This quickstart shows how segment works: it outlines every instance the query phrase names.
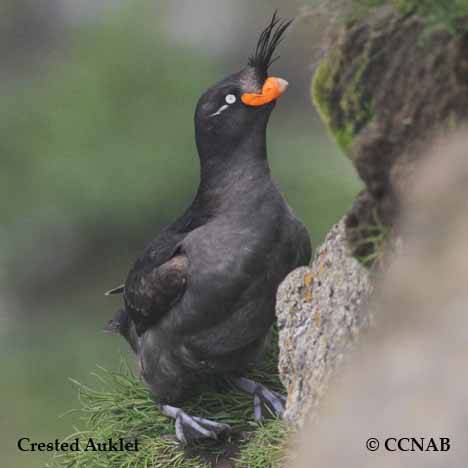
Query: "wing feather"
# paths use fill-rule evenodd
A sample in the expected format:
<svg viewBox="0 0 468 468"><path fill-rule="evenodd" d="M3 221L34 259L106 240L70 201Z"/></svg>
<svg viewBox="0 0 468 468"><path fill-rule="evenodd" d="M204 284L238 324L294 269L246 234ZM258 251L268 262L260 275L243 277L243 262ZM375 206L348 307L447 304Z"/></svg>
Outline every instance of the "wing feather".
<svg viewBox="0 0 468 468"><path fill-rule="evenodd" d="M189 262L187 256L178 252L177 254L161 265L155 267L154 264L142 262L136 264L128 277L124 293L125 304L135 325L138 335L140 335L151 326L157 323L183 295L186 287Z"/></svg>

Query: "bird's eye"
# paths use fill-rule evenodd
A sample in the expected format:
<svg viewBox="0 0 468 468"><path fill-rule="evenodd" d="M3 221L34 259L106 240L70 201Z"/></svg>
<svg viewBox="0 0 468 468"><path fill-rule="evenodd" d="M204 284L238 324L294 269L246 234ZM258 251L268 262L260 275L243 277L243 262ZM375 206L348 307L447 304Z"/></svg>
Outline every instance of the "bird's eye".
<svg viewBox="0 0 468 468"><path fill-rule="evenodd" d="M228 94L225 99L226 101L226 103L230 105L235 103L237 99L235 95L232 94Z"/></svg>

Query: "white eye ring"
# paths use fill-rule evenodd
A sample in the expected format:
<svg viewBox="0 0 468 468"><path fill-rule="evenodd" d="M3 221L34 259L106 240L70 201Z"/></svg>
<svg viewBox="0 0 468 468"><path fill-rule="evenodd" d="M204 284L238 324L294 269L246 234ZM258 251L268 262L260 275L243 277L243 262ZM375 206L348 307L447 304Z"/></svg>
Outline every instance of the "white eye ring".
<svg viewBox="0 0 468 468"><path fill-rule="evenodd" d="M232 94L228 94L225 99L226 101L226 103L230 105L235 103L237 99L235 95Z"/></svg>

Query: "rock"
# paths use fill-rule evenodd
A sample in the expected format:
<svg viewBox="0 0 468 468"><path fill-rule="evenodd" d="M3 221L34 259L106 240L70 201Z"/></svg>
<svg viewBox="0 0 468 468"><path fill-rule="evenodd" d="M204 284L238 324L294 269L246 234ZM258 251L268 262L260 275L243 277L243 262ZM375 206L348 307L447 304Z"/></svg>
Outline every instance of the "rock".
<svg viewBox="0 0 468 468"><path fill-rule="evenodd" d="M425 164L418 168L414 186L402 202L403 216L400 228L404 241L400 252L395 255L387 271L376 284L370 308L375 311L374 324L353 354L339 380L329 387L326 398L322 402L317 424L312 423L301 433L302 453L296 468L320 467L335 468L351 467L378 468L435 468L468 466L468 407L466 403L468 383L466 364L468 348L468 290L466 286L468 275L468 246L466 239L468 228L468 133L451 141L446 140L435 145L436 149L424 157ZM371 443L372 453L365 445L370 437L376 438L381 446L377 450L375 441ZM443 452L441 438L449 438L450 450ZM435 445L429 446L432 437ZM313 368L306 373L313 375Z"/></svg>
<svg viewBox="0 0 468 468"><path fill-rule="evenodd" d="M279 365L281 380L289 392L285 418L297 426L302 425L307 414L316 409L336 368L344 356L348 355L361 331L369 324L370 314L365 305L370 291L369 273L350 254L346 241L343 219L338 225L334 226L321 247L317 250L311 267L300 268L291 273L280 286L277 298L277 313L279 330L280 350Z"/></svg>
<svg viewBox="0 0 468 468"><path fill-rule="evenodd" d="M314 103L330 133L345 153L350 157L366 188L356 201L346 220L346 232L355 256L367 264L372 264L385 236L381 236L383 226L391 228L398 216L400 198L405 189L412 185L415 163L428 154L426 150L434 138L450 129L464 125L468 119L468 34L463 27L453 31L429 29L424 19L414 14L405 14L389 7L370 12L360 19L347 22L341 29L316 70L312 88ZM376 231L381 240L376 240Z"/></svg>

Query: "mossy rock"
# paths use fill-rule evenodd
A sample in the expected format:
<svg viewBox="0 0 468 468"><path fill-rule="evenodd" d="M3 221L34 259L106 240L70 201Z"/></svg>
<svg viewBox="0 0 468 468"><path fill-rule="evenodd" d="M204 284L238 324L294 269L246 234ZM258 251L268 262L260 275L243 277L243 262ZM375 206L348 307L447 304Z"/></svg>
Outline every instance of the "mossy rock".
<svg viewBox="0 0 468 468"><path fill-rule="evenodd" d="M315 73L312 85L312 99L322 119L326 124L330 134L344 153L349 155L354 138L360 131L372 118L371 97L364 92L365 88L363 84L372 47L372 40L367 37L361 37L358 44L354 44L353 57L349 64L349 70L342 74L344 65L348 58L344 43L340 45L321 61Z"/></svg>
<svg viewBox="0 0 468 468"><path fill-rule="evenodd" d="M355 6L366 9L384 6L388 6L405 15L416 15L424 21L426 31L430 33L434 31L447 31L451 33L456 34L468 29L468 0L352 0Z"/></svg>
<svg viewBox="0 0 468 468"><path fill-rule="evenodd" d="M312 90L313 101L328 130L345 154L349 156L367 188L360 194L347 218L347 235L356 257L369 264L380 255L381 245L376 239L385 239L381 232L390 232L399 211L399 200L402 193L411 183L411 177L416 161L425 156L425 150L434 138L450 129L464 125L468 119L468 31L462 29L457 33L448 30L427 32L425 20L416 14L403 14L392 9L384 9L364 18L347 22L317 68L313 81Z"/></svg>

